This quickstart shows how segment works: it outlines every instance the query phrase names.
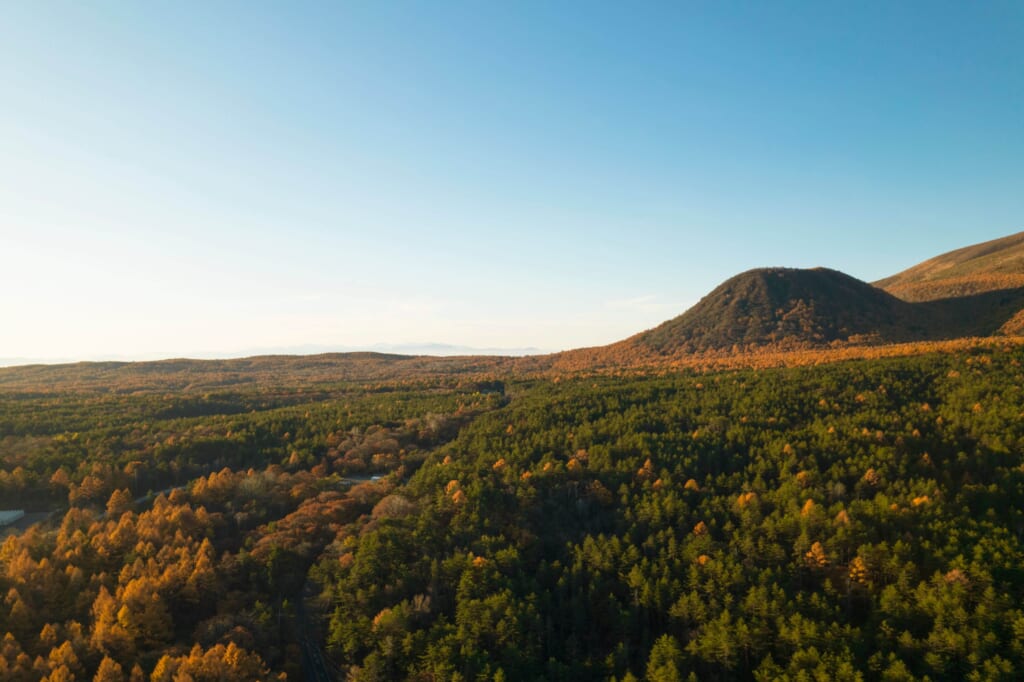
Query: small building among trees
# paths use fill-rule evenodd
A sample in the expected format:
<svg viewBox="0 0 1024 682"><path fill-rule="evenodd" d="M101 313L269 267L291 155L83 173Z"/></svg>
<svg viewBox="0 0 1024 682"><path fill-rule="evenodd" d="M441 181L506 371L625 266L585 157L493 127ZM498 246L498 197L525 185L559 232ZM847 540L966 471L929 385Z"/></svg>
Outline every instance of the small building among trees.
<svg viewBox="0 0 1024 682"><path fill-rule="evenodd" d="M19 520L25 516L24 510L0 510L0 528L5 527Z"/></svg>

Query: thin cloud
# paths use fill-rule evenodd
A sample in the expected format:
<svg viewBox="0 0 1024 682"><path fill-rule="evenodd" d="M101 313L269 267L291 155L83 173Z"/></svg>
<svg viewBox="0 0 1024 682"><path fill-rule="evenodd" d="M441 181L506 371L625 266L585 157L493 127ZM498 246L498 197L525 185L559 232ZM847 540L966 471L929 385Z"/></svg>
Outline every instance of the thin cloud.
<svg viewBox="0 0 1024 682"><path fill-rule="evenodd" d="M608 310L636 313L647 315L658 314L677 314L688 308L688 304L672 301L660 301L656 295L644 295L636 297L611 299L605 302L604 307Z"/></svg>

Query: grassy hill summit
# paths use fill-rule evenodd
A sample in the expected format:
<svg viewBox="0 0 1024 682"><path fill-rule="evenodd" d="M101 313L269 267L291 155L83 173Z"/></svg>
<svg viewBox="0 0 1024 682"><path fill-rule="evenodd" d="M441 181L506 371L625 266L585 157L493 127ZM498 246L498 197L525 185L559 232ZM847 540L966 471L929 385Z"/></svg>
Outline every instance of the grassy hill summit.
<svg viewBox="0 0 1024 682"><path fill-rule="evenodd" d="M1024 288L1024 231L1008 236L957 249L932 258L890 277L877 281L875 285L906 301L918 302L956 299L964 303L974 296L989 294L988 301L1014 299ZM998 333L1010 335L1024 335L1024 305L1022 305L999 326ZM983 305L979 308L970 306L983 315L992 315L991 308ZM974 314L968 309L964 310L969 315ZM994 292L1003 292L1000 297Z"/></svg>
<svg viewBox="0 0 1024 682"><path fill-rule="evenodd" d="M934 257L896 274L878 281L874 285L906 301L928 301L966 296L992 291L1024 287L1024 231L1005 237L957 249Z"/></svg>

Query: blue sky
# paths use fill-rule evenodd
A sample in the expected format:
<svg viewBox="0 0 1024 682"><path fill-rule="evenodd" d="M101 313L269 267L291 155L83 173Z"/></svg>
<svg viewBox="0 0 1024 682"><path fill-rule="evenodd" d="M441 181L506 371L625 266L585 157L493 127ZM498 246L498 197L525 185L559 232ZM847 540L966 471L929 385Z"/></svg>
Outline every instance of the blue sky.
<svg viewBox="0 0 1024 682"><path fill-rule="evenodd" d="M830 266L870 282L949 249L1024 230L1024 9L1019 2L967 3L477 3L122 3L11 2L0 6L0 314L0 358L153 357L435 342L478 347L559 349L612 342L677 315L724 279L757 266Z"/></svg>

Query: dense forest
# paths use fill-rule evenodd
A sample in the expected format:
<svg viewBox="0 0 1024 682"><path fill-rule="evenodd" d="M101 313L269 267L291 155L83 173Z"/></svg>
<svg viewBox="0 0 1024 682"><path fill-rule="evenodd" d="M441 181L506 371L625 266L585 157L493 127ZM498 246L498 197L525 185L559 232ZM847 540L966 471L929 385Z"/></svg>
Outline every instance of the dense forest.
<svg viewBox="0 0 1024 682"><path fill-rule="evenodd" d="M421 377L413 381L230 384L161 391L87 385L55 391L20 383L0 391L0 506L48 515L30 528L9 528L0 553L0 680L655 680L1011 680L1024 668L1024 347L992 344L946 352L786 368L659 371L655 373Z"/></svg>

